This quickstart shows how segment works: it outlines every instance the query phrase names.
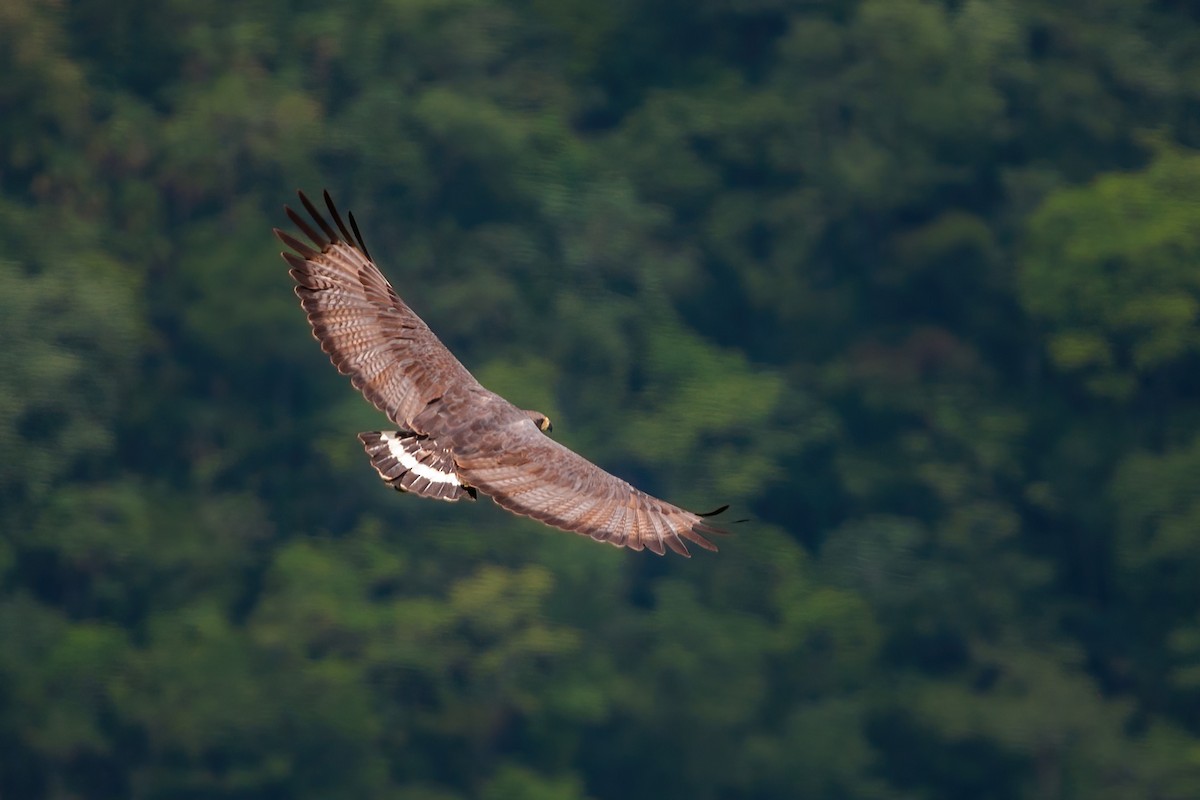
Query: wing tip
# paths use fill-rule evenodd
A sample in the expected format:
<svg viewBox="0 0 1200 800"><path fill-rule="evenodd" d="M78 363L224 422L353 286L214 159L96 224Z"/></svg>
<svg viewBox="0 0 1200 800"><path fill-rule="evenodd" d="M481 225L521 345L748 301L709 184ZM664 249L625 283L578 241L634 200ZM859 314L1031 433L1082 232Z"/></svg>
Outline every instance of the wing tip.
<svg viewBox="0 0 1200 800"><path fill-rule="evenodd" d="M716 516L724 512L730 508L730 504L725 504L709 512L693 512L700 517L711 517Z"/></svg>
<svg viewBox="0 0 1200 800"><path fill-rule="evenodd" d="M274 230L275 234L285 245L293 250L302 257L306 259L312 259L318 256L319 253L297 239L287 232L276 228Z"/></svg>
<svg viewBox="0 0 1200 800"><path fill-rule="evenodd" d="M352 212L348 212L349 226L345 223L332 198L331 192L327 188L322 190L322 198L336 229L330 225L326 218L303 190L297 189L296 194L304 208L320 229L323 236L317 233L298 212L285 204L284 211L291 221L322 250L337 243L342 243L360 251L367 260L372 260L356 220ZM278 237L283 233L278 229L274 229Z"/></svg>

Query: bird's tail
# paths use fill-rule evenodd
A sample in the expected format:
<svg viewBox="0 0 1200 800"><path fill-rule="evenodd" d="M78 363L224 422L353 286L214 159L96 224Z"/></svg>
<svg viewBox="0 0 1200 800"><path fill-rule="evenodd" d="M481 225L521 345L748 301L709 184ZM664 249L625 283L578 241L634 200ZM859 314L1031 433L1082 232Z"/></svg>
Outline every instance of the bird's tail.
<svg viewBox="0 0 1200 800"><path fill-rule="evenodd" d="M476 490L462 482L450 452L429 438L408 432L395 431L383 432L362 432L357 436L363 444L373 466L383 480L397 490L448 501L454 501L465 498L476 499Z"/></svg>

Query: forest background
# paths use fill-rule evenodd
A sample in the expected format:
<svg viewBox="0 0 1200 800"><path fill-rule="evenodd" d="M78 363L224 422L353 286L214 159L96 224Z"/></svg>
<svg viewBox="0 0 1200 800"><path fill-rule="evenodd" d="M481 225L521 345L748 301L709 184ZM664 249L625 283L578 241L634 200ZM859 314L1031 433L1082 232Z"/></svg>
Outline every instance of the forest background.
<svg viewBox="0 0 1200 800"><path fill-rule="evenodd" d="M1200 10L1178 0L611 0L411 0L219 3L196 0L6 0L0 7L0 798L531 798L1196 799L1200 787ZM391 281L486 385L555 419L555 437L650 491L696 509L730 501L745 522L716 555L661 559L546 530L484 502L446 506L387 491L353 435L385 425L312 342L271 231L295 191L327 188L352 211Z"/></svg>

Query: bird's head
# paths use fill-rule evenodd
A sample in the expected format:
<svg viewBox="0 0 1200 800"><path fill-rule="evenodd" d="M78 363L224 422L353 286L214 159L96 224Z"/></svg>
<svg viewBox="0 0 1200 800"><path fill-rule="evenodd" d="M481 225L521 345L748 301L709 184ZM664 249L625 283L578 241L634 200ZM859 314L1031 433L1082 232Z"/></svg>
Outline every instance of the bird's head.
<svg viewBox="0 0 1200 800"><path fill-rule="evenodd" d="M536 411L530 410L524 410L527 415L542 432L549 432L554 429L550 420L546 415Z"/></svg>

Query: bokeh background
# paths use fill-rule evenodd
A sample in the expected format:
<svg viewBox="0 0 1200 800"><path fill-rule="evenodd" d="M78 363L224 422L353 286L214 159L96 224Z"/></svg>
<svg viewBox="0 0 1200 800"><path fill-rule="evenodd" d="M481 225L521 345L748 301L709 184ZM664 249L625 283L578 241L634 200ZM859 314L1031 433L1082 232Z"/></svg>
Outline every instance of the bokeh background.
<svg viewBox="0 0 1200 800"><path fill-rule="evenodd" d="M720 799L1042 800L1200 797L1200 17L1195 3L1140 0L384 0L221 3L204 0L4 0L0 23L0 798ZM557 438L650 491L701 510L729 501L744 522L717 554L685 559L629 553L511 517L490 503L448 505L390 493L371 470L354 433L386 426L312 342L271 231L296 188L325 189L351 210L392 282L486 385L555 419Z"/></svg>

